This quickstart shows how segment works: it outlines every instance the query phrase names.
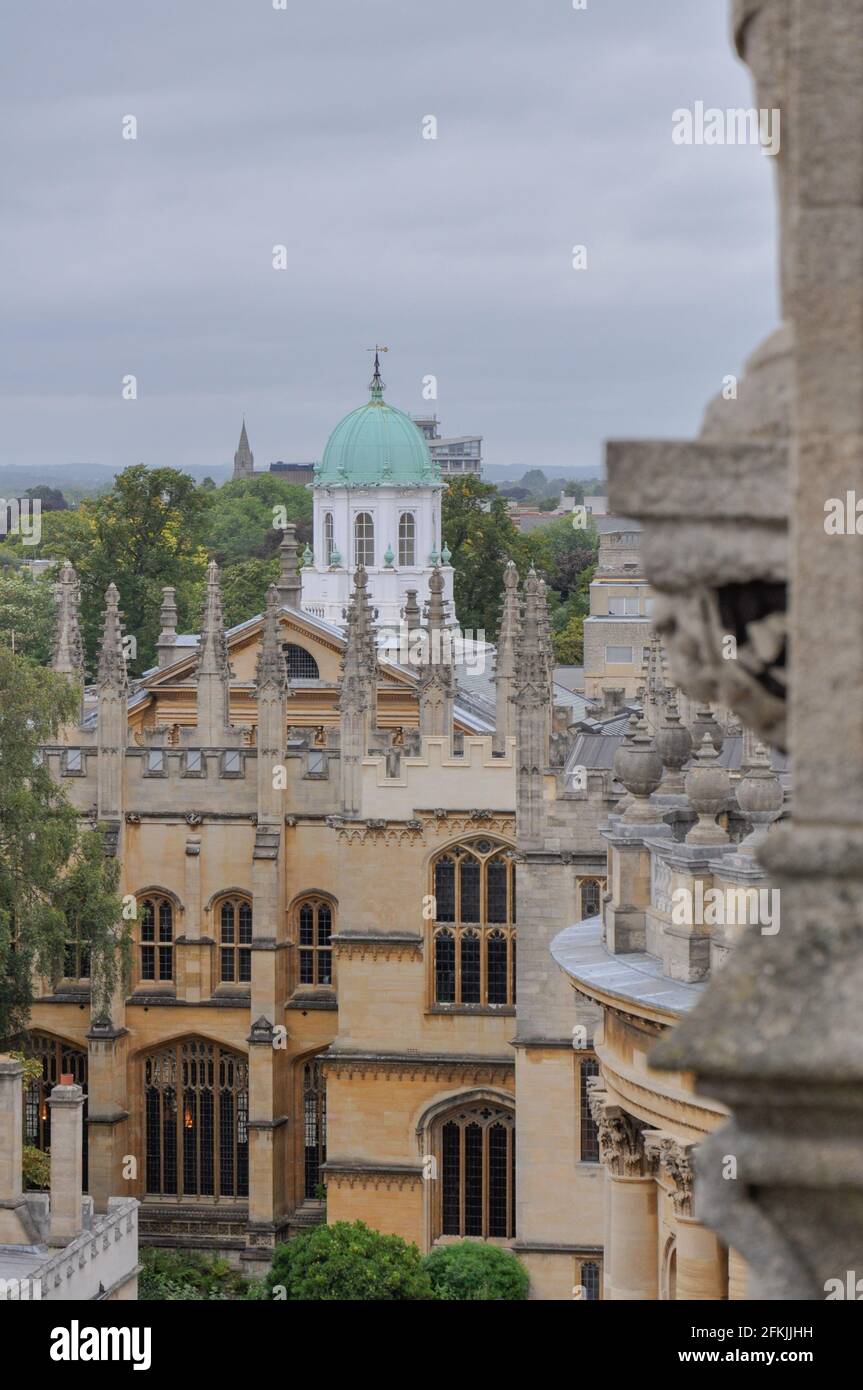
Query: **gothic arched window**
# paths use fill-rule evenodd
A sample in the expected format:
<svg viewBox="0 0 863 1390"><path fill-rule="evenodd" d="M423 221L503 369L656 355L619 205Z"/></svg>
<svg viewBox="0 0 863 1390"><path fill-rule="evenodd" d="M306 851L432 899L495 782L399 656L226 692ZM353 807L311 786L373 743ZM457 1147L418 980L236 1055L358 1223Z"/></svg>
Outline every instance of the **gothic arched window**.
<svg viewBox="0 0 863 1390"><path fill-rule="evenodd" d="M326 512L324 515L324 564L328 566L332 563L332 555L335 548L334 533L334 521L332 512Z"/></svg>
<svg viewBox="0 0 863 1390"><path fill-rule="evenodd" d="M242 1055L213 1042L192 1038L161 1049L144 1057L145 1147L145 1191L149 1195L247 1198L248 1192L248 1061Z"/></svg>
<svg viewBox="0 0 863 1390"><path fill-rule="evenodd" d="M433 863L433 997L436 1004L471 1006L512 1006L515 1002L515 865L511 852L493 840L479 839L446 850Z"/></svg>
<svg viewBox="0 0 863 1390"><path fill-rule="evenodd" d="M296 936L298 948L298 981L300 985L315 986L332 986L333 978L331 937L333 925L333 909L328 901L316 897L310 897L299 904L296 910Z"/></svg>
<svg viewBox="0 0 863 1390"><path fill-rule="evenodd" d="M321 1169L326 1160L326 1092L322 1065L319 1059L315 1058L305 1063L303 1070L304 1177L304 1194L306 1198L320 1197Z"/></svg>
<svg viewBox="0 0 863 1390"><path fill-rule="evenodd" d="M400 514L398 537L398 562L400 567L413 567L416 563L415 555L416 551L416 523L413 513L405 512Z"/></svg>
<svg viewBox="0 0 863 1390"><path fill-rule="evenodd" d="M138 905L138 920L141 981L168 982L174 979L174 909L172 901L166 896L159 894L149 894Z"/></svg>
<svg viewBox="0 0 863 1390"><path fill-rule="evenodd" d="M354 557L355 565L361 565L368 568L374 565L374 525L372 516L367 512L361 512L356 515L354 522Z"/></svg>
<svg viewBox="0 0 863 1390"><path fill-rule="evenodd" d="M598 915L600 911L602 886L602 882L597 879L583 879L580 883L580 892L581 914L582 919L590 918Z"/></svg>
<svg viewBox="0 0 863 1390"><path fill-rule="evenodd" d="M434 1142L437 1171L440 1181L437 1185L438 1206L433 1224L435 1238L440 1235L508 1239L515 1235L515 1122L513 1112L503 1104L483 1103L457 1108L443 1117L435 1131Z"/></svg>
<svg viewBox="0 0 863 1390"><path fill-rule="evenodd" d="M219 980L223 983L249 983L251 979L251 950L253 919L252 906L247 899L233 897L222 900L217 909L220 935L219 956Z"/></svg>

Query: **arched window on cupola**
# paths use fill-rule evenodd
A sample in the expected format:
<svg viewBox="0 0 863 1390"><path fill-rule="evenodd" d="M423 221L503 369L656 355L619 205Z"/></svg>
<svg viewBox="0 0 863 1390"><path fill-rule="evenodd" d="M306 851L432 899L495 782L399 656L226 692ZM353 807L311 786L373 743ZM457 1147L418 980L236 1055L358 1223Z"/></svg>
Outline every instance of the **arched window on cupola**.
<svg viewBox="0 0 863 1390"><path fill-rule="evenodd" d="M354 561L357 566L362 565L367 568L374 565L374 524L372 516L367 512L361 512L356 515L354 522Z"/></svg>
<svg viewBox="0 0 863 1390"><path fill-rule="evenodd" d="M398 562L400 567L415 567L416 541L416 523L413 513L403 512L400 516L398 538Z"/></svg>
<svg viewBox="0 0 863 1390"><path fill-rule="evenodd" d="M331 565L332 555L335 548L334 533L334 521L332 512L326 512L324 515L324 550L323 563L327 566Z"/></svg>

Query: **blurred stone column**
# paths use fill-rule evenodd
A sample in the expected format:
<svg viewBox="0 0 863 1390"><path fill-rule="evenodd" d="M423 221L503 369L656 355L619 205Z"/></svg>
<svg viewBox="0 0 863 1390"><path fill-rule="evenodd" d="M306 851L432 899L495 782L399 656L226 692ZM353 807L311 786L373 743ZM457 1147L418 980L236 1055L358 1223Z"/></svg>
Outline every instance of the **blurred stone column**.
<svg viewBox="0 0 863 1390"><path fill-rule="evenodd" d="M82 1149L84 1095L80 1085L70 1084L64 1079L52 1089L48 1102L51 1114L50 1241L51 1245L65 1245L82 1231L83 1162Z"/></svg>

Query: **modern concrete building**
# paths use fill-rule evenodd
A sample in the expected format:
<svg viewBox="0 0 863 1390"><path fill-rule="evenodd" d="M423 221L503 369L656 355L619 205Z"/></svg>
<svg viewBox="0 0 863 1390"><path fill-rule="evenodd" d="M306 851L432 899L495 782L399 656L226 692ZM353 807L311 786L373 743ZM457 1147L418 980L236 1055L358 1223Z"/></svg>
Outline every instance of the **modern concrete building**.
<svg viewBox="0 0 863 1390"><path fill-rule="evenodd" d="M413 416L412 419L425 438L432 458L439 468L442 477L470 475L481 477L482 469L482 436L462 436L442 437L439 432L439 423L436 416Z"/></svg>

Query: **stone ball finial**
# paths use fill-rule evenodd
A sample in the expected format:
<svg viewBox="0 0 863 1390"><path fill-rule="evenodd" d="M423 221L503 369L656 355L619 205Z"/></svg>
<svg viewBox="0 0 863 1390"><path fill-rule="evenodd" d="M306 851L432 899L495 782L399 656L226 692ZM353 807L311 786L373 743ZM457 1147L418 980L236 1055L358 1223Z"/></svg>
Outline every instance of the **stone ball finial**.
<svg viewBox="0 0 863 1390"><path fill-rule="evenodd" d="M661 758L656 750L644 718L639 718L631 742L626 742L619 748L615 758L615 774L633 798L622 817L627 823L640 822L655 822L659 818L656 810L650 805L650 796L658 787L662 779L663 767Z"/></svg>
<svg viewBox="0 0 863 1390"><path fill-rule="evenodd" d="M690 727L694 748L700 750L705 734L708 735L717 753L721 751L724 739L724 733L708 702L702 702L697 706L694 719Z"/></svg>
<svg viewBox="0 0 863 1390"><path fill-rule="evenodd" d="M767 750L763 744L758 741L750 758L745 775L739 782L736 789L737 802L742 812L752 825L752 830L739 846L740 853L755 855L759 847L765 841L770 825L780 816L784 802L784 792L779 778L772 767Z"/></svg>
<svg viewBox="0 0 863 1390"><path fill-rule="evenodd" d="M707 845L724 844L728 842L727 832L716 823L716 817L726 810L730 791L730 778L727 770L719 765L718 754L709 733L705 732L692 764L685 778L685 792L699 819L686 836L686 843Z"/></svg>
<svg viewBox="0 0 863 1390"><path fill-rule="evenodd" d="M655 745L665 769L661 790L663 794L682 795L685 789L682 769L690 758L692 750L692 736L689 729L683 724L676 701L672 700L665 706L664 717L655 737Z"/></svg>

